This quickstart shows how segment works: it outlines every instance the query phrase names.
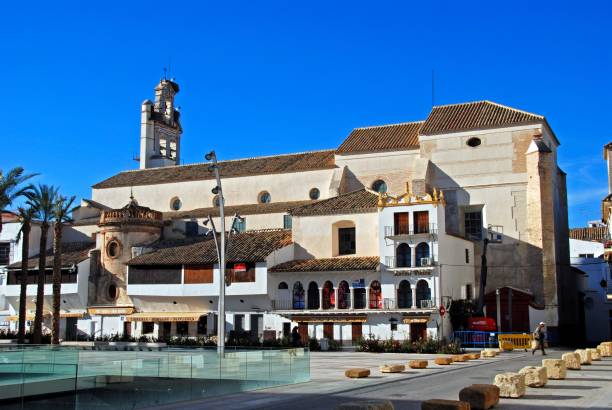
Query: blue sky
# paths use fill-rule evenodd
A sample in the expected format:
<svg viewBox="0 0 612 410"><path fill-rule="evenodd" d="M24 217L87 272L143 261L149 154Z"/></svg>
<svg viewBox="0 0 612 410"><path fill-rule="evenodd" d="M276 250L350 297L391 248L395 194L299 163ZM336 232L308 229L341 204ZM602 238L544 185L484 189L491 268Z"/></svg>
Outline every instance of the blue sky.
<svg viewBox="0 0 612 410"><path fill-rule="evenodd" d="M182 88L177 100L183 111L182 162L199 162L211 148L223 159L337 147L353 127L424 119L431 108L431 69L436 71L435 103L442 104L487 99L547 116L560 141L560 165L568 174L571 227L599 217L600 200L607 192L607 182L601 147L612 139L609 122L612 111L612 36L610 28L612 5L602 2L443 2L374 1L183 2L29 2L1 5L0 47L3 112L1 170L20 165L40 174L39 181L61 186L63 193L89 198L91 185L117 172L138 167L132 158L138 151L140 103L153 95L153 88L171 59L171 73Z"/></svg>

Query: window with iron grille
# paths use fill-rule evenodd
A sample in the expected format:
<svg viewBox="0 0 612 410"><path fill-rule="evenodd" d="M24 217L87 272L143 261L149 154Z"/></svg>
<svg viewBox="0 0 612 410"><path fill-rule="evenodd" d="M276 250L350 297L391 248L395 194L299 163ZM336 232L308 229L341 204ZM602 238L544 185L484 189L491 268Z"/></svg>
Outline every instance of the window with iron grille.
<svg viewBox="0 0 612 410"><path fill-rule="evenodd" d="M482 211L472 211L464 213L464 219L465 237L469 239L479 240L482 239Z"/></svg>

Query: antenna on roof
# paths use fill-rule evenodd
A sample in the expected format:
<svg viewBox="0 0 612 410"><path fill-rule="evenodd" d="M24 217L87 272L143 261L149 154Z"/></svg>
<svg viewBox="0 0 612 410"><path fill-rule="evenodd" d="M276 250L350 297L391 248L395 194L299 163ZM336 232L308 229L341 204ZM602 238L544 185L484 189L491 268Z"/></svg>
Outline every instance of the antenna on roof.
<svg viewBox="0 0 612 410"><path fill-rule="evenodd" d="M167 80L167 68L165 67L164 66L163 71L164 71L163 80Z"/></svg>
<svg viewBox="0 0 612 410"><path fill-rule="evenodd" d="M133 202L134 200L133 191L133 187L130 187L130 202Z"/></svg>
<svg viewBox="0 0 612 410"><path fill-rule="evenodd" d="M168 76L171 80L172 82L171 69L171 56L169 56L168 69Z"/></svg>
<svg viewBox="0 0 612 410"><path fill-rule="evenodd" d="M432 109L435 105L435 72L433 68L432 67L431 76L431 101Z"/></svg>

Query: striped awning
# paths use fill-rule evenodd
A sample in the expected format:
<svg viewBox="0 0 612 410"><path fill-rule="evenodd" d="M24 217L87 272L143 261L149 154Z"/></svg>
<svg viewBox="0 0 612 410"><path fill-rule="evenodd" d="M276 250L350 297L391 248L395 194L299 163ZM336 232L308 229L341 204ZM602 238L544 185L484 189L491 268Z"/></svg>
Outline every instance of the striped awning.
<svg viewBox="0 0 612 410"><path fill-rule="evenodd" d="M70 312L62 311L60 313L60 318L83 318L87 313L83 310L78 310L76 311L68 311ZM35 313L28 313L26 316L26 320L31 321L35 320ZM8 320L17 322L19 319L19 315L12 315L8 316ZM53 315L49 312L44 312L43 317L47 318Z"/></svg>
<svg viewBox="0 0 612 410"><path fill-rule="evenodd" d="M126 317L126 321L131 322L166 322L199 321L200 317L207 314L207 312L137 312Z"/></svg>
<svg viewBox="0 0 612 410"><path fill-rule="evenodd" d="M295 322L312 323L363 323L367 322L367 315L292 315L291 320Z"/></svg>

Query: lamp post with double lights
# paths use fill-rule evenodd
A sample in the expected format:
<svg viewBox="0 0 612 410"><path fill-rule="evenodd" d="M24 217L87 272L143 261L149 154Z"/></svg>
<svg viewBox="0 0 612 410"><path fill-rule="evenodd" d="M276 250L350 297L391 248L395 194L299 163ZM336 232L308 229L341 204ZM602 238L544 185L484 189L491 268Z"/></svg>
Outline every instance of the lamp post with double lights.
<svg viewBox="0 0 612 410"><path fill-rule="evenodd" d="M225 287L232 283L226 280L226 249L228 243L236 221L241 221L242 219L238 214L234 215L231 226L230 233L226 238L224 203L224 199L217 159L215 152L211 150L204 158L213 163L208 167L208 171L214 173L217 185L212 189L212 193L218 196L218 200L220 223L220 238L217 240L216 229L210 215L204 223L206 225L210 222L218 258L219 272L219 298L218 305L217 342L218 353L222 355L224 353L226 329L225 328Z"/></svg>

